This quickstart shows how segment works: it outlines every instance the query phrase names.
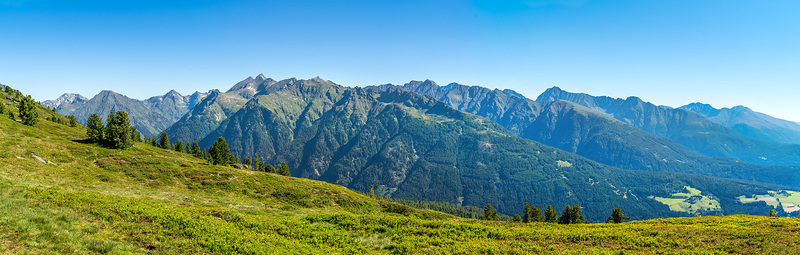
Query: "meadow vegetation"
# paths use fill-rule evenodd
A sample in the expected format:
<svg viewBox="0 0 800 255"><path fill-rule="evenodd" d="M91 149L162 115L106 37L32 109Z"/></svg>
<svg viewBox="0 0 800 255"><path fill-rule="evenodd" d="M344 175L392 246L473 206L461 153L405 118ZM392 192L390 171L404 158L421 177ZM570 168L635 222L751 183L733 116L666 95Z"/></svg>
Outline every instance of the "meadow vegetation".
<svg viewBox="0 0 800 255"><path fill-rule="evenodd" d="M80 125L73 127L50 121L40 121L31 126L8 118L0 118L0 172L0 252L20 254L63 253L159 253L176 254L199 253L291 254L416 253L499 253L520 254L543 253L742 253L791 253L800 240L800 219L778 217L744 216L670 218L612 224L560 224L537 222L492 221L462 218L431 210L410 207L411 202L374 198L328 183L213 164L192 155L137 142L124 149L107 147L87 138L87 128ZM64 118L48 108L36 107L39 119ZM2 109L19 115L16 104L1 96ZM449 207L443 204L417 202L418 207Z"/></svg>

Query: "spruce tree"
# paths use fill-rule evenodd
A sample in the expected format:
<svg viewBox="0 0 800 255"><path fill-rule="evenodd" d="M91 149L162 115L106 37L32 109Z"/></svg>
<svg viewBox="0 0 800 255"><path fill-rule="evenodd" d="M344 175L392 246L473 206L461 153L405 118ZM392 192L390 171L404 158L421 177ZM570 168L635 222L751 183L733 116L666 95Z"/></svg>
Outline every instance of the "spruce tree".
<svg viewBox="0 0 800 255"><path fill-rule="evenodd" d="M133 142L142 142L141 134L138 131L135 126L131 126L130 129L130 134L132 143Z"/></svg>
<svg viewBox="0 0 800 255"><path fill-rule="evenodd" d="M530 223L532 220L532 207L529 203L525 203L525 205L523 213L523 222L526 223Z"/></svg>
<svg viewBox="0 0 800 255"><path fill-rule="evenodd" d="M770 209L769 212L769 216L772 217L778 217L774 210L772 209Z"/></svg>
<svg viewBox="0 0 800 255"><path fill-rule="evenodd" d="M103 131L103 135L104 137L103 141L107 143L111 140L111 136L116 133L115 129L116 127L114 124L114 119L115 117L113 112L107 116L105 127Z"/></svg>
<svg viewBox="0 0 800 255"><path fill-rule="evenodd" d="M542 211L538 205L534 205L531 209L531 221L534 222L541 222L543 219Z"/></svg>
<svg viewBox="0 0 800 255"><path fill-rule="evenodd" d="M197 141L194 141L192 144L192 148L193 156L199 158L204 158L204 152L199 146Z"/></svg>
<svg viewBox="0 0 800 255"><path fill-rule="evenodd" d="M632 217L626 216L628 215L623 214L620 208L616 208L612 210L612 214L611 216L607 218L607 223L620 223L624 220L628 220Z"/></svg>
<svg viewBox="0 0 800 255"><path fill-rule="evenodd" d="M73 115L69 115L71 116L67 116L68 120L68 123L70 127L76 127L78 123L77 124L76 117Z"/></svg>
<svg viewBox="0 0 800 255"><path fill-rule="evenodd" d="M103 133L104 127L100 118L96 113L92 113L87 120L87 128L88 126L87 133L88 139L93 141L98 142L103 140Z"/></svg>
<svg viewBox="0 0 800 255"><path fill-rule="evenodd" d="M571 217L572 215L572 209L568 204L563 211L561 215L558 220L558 223L561 224L570 224L572 221Z"/></svg>
<svg viewBox="0 0 800 255"><path fill-rule="evenodd" d="M270 167L273 171L270 173L274 173L275 168L270 165L269 164L265 166L264 163L265 162L259 161L256 165L256 171L269 172Z"/></svg>
<svg viewBox="0 0 800 255"><path fill-rule="evenodd" d="M370 196L371 198L375 198L374 187L372 184L370 187Z"/></svg>
<svg viewBox="0 0 800 255"><path fill-rule="evenodd" d="M184 148L183 143L179 140L177 140L177 142L174 147L174 150L177 152L183 153L184 152Z"/></svg>
<svg viewBox="0 0 800 255"><path fill-rule="evenodd" d="M27 125L32 126L36 125L38 121L38 112L36 108L37 103L29 96L27 97L23 97L19 104L19 114L23 124Z"/></svg>
<svg viewBox="0 0 800 255"><path fill-rule="evenodd" d="M243 164L246 165L251 165L252 163L250 159L251 158L245 157L244 160Z"/></svg>
<svg viewBox="0 0 800 255"><path fill-rule="evenodd" d="M555 209L550 205L549 204L545 211L544 222L551 223L556 223L558 218L558 215Z"/></svg>
<svg viewBox="0 0 800 255"><path fill-rule="evenodd" d="M522 219L519 214L515 214L513 218L513 221L516 222L522 222Z"/></svg>
<svg viewBox="0 0 800 255"><path fill-rule="evenodd" d="M578 204L573 204L573 205L570 212L571 213L570 218L570 224L576 224L587 223L589 222L584 219L584 215L582 215L581 208Z"/></svg>
<svg viewBox="0 0 800 255"><path fill-rule="evenodd" d="M0 104L0 114L4 113L5 111L5 104L1 103Z"/></svg>
<svg viewBox="0 0 800 255"><path fill-rule="evenodd" d="M171 149L171 144L169 140L169 138L166 132L162 132L160 136L160 138L159 147L163 149Z"/></svg>
<svg viewBox="0 0 800 255"><path fill-rule="evenodd" d="M260 169L260 166L264 166L263 165L259 159L258 154L254 155L254 158L252 162L252 167L254 171L262 171L262 169Z"/></svg>
<svg viewBox="0 0 800 255"><path fill-rule="evenodd" d="M290 171L288 167L285 162L282 162L279 166L277 170L277 173L281 175L287 176L291 176Z"/></svg>
<svg viewBox="0 0 800 255"><path fill-rule="evenodd" d="M234 157L230 152L227 143L223 137L219 137L217 141L213 144L209 150L209 154L211 161L214 165L225 165L233 163Z"/></svg>
<svg viewBox="0 0 800 255"><path fill-rule="evenodd" d="M16 119L14 114L10 109L8 112L8 117L12 120L16 121Z"/></svg>
<svg viewBox="0 0 800 255"><path fill-rule="evenodd" d="M150 140L151 146L158 147L158 145L157 140L155 136L151 136L153 137Z"/></svg>
<svg viewBox="0 0 800 255"><path fill-rule="evenodd" d="M130 125L130 121L126 112L122 111L117 111L115 115L110 114L109 116L110 120L106 127L105 139L112 147L117 148L126 148L132 146L133 143L131 137Z"/></svg>
<svg viewBox="0 0 800 255"><path fill-rule="evenodd" d="M185 150L184 152L188 154L192 154L190 146L188 142L186 143L185 144Z"/></svg>
<svg viewBox="0 0 800 255"><path fill-rule="evenodd" d="M276 171L275 167L270 164L267 164L265 168L264 169L265 172L270 173L276 173L277 169Z"/></svg>
<svg viewBox="0 0 800 255"><path fill-rule="evenodd" d="M496 221L497 219L497 213L490 204L487 204L487 205L484 210L484 215L485 213L484 219L487 220Z"/></svg>

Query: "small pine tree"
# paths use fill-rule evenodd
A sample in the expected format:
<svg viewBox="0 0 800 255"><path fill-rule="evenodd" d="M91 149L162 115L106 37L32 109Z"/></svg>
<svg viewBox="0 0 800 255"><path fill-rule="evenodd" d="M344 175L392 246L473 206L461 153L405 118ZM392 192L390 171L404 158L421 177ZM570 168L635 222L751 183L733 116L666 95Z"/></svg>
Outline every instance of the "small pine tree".
<svg viewBox="0 0 800 255"><path fill-rule="evenodd" d="M67 115L68 121L68 125L71 127L76 127L78 124L74 115L69 115L68 117Z"/></svg>
<svg viewBox="0 0 800 255"><path fill-rule="evenodd" d="M561 215L558 220L558 223L561 224L567 224L571 223L572 208L568 205L567 205L564 210L563 210Z"/></svg>
<svg viewBox="0 0 800 255"><path fill-rule="evenodd" d="M261 171L261 169L259 169L259 166L260 164L263 165L259 159L259 157L256 153L256 155L254 155L254 158L252 162L252 167L254 171Z"/></svg>
<svg viewBox="0 0 800 255"><path fill-rule="evenodd" d="M270 173L276 173L277 169L276 171L275 167L270 164L267 164L264 170L265 172Z"/></svg>
<svg viewBox="0 0 800 255"><path fill-rule="evenodd" d="M582 215L581 208L578 204L573 204L571 212L570 220L570 224L575 224L587 223L589 222L584 219L584 215Z"/></svg>
<svg viewBox="0 0 800 255"><path fill-rule="evenodd" d="M252 163L250 159L251 158L245 157L244 160L243 164L246 165L251 165Z"/></svg>
<svg viewBox="0 0 800 255"><path fill-rule="evenodd" d="M177 141L174 147L175 151L178 152L183 153L185 148L183 144L180 140L177 140Z"/></svg>
<svg viewBox="0 0 800 255"><path fill-rule="evenodd" d="M194 141L192 144L192 148L193 156L199 158L204 158L204 152L199 146L197 141Z"/></svg>
<svg viewBox="0 0 800 255"><path fill-rule="evenodd" d="M130 129L131 129L130 134L132 142L142 142L141 134L140 134L136 128L137 127L131 126Z"/></svg>
<svg viewBox="0 0 800 255"><path fill-rule="evenodd" d="M372 184L370 187L370 196L371 198L375 198L374 187Z"/></svg>
<svg viewBox="0 0 800 255"><path fill-rule="evenodd" d="M291 176L291 174L289 169L285 162L282 162L279 166L277 170L277 173L281 175L287 176Z"/></svg>
<svg viewBox="0 0 800 255"><path fill-rule="evenodd" d="M14 114L10 109L8 112L8 116L10 119L15 121L16 119Z"/></svg>
<svg viewBox="0 0 800 255"><path fill-rule="evenodd" d="M160 138L159 147L163 149L171 149L171 144L169 140L169 138L166 132L162 132L160 136Z"/></svg>
<svg viewBox="0 0 800 255"><path fill-rule="evenodd" d="M536 205L532 207L531 211L532 217L532 221L535 222L541 222L543 219L542 211L538 205Z"/></svg>
<svg viewBox="0 0 800 255"><path fill-rule="evenodd" d="M150 138L151 146L158 147L159 147L157 140L155 136L152 136L151 140Z"/></svg>
<svg viewBox="0 0 800 255"><path fill-rule="evenodd" d="M778 217L774 210L772 209L770 209L769 212L769 216L772 217Z"/></svg>
<svg viewBox="0 0 800 255"><path fill-rule="evenodd" d="M550 205L549 204L545 211L544 222L551 223L556 223L558 219L558 214L556 210Z"/></svg>
<svg viewBox="0 0 800 255"><path fill-rule="evenodd" d="M632 217L626 216L628 215L623 214L620 208L616 208L612 210L612 214L611 216L607 218L607 223L620 223L624 220L628 220Z"/></svg>
<svg viewBox="0 0 800 255"><path fill-rule="evenodd" d="M0 114L4 113L5 111L5 105L2 103L0 103Z"/></svg>
<svg viewBox="0 0 800 255"><path fill-rule="evenodd" d="M519 214L515 214L513 218L513 221L516 222L522 222L522 219Z"/></svg>
<svg viewBox="0 0 800 255"><path fill-rule="evenodd" d="M532 220L532 205L528 203L525 203L525 205L523 213L524 219L523 217L523 222L526 223L530 223Z"/></svg>
<svg viewBox="0 0 800 255"><path fill-rule="evenodd" d="M117 148L124 148L131 147L133 143L131 137L130 125L130 121L126 112L122 111L117 111L116 114L109 114L110 121L107 122L105 137L105 139L112 147Z"/></svg>
<svg viewBox="0 0 800 255"><path fill-rule="evenodd" d="M23 124L27 125L32 126L36 125L38 121L38 117L39 117L36 105L38 104L29 96L27 97L23 97L19 104L19 114Z"/></svg>
<svg viewBox="0 0 800 255"><path fill-rule="evenodd" d="M266 172L270 172L267 170L270 168L272 168L273 172L270 173L274 173L275 168L268 164L266 167L264 164L264 162L259 161L256 165L256 171Z"/></svg>
<svg viewBox="0 0 800 255"><path fill-rule="evenodd" d="M188 154L192 154L191 149L191 148L188 142L186 143L185 144L185 148L184 152Z"/></svg>
<svg viewBox="0 0 800 255"><path fill-rule="evenodd" d="M209 150L209 155L211 159L212 164L217 165L225 165L233 163L235 158L230 152L227 143L223 137L219 137L217 141L213 144Z"/></svg>
<svg viewBox="0 0 800 255"><path fill-rule="evenodd" d="M487 220L496 221L497 219L497 213L490 204L487 204L487 205L484 210L484 215L485 213L484 219Z"/></svg>
<svg viewBox="0 0 800 255"><path fill-rule="evenodd" d="M92 113L87 120L87 128L88 126L87 133L88 139L94 141L98 142L103 140L103 133L104 127L100 118L96 113Z"/></svg>

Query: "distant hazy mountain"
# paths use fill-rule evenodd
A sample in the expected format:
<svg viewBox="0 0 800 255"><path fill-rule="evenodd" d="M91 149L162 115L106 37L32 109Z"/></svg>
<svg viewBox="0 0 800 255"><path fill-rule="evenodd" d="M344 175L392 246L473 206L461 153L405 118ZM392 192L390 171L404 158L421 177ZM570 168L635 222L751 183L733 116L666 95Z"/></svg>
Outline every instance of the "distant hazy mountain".
<svg viewBox="0 0 800 255"><path fill-rule="evenodd" d="M630 212L647 218L686 214L673 211L648 196L665 196L680 190L686 185L714 192L725 208L739 212L748 211L741 206L759 206L740 204L734 200L743 190L756 188L750 182L676 173L625 170L606 166L567 152L516 136L491 120L456 110L433 98L396 88L375 89L349 88L317 78L308 80L294 80L256 93L238 110L231 114L200 142L205 149L220 137L224 137L233 153L241 158L257 155L263 161L274 164L286 161L295 176L321 180L342 185L355 190L366 191L373 185L377 194L407 199L444 201L465 205L484 206L489 202L502 213L518 213L526 202L538 204L554 204L558 209L569 203L581 203L594 222L602 219L593 215L606 215L613 207L623 207ZM211 95L194 110L204 105L214 105L213 99L222 97ZM240 91L236 89L223 94Z"/></svg>
<svg viewBox="0 0 800 255"><path fill-rule="evenodd" d="M143 101L132 99L112 91L103 91L90 100L78 94L65 94L54 100L48 100L41 104L53 108L62 115L74 115L79 122L85 123L91 113L96 113L103 119L109 112L121 110L126 111L131 117L132 124L145 136L155 136L164 130L187 112L198 101L203 99L209 93L201 93L197 92L190 96L183 96L173 90L162 96L155 96Z"/></svg>
<svg viewBox="0 0 800 255"><path fill-rule="evenodd" d="M738 106L731 108L727 108L717 109L708 104L696 103L692 103L679 108L689 110L700 114L715 122L720 124L751 138L778 143L785 143L800 144L800 123L785 120L773 117L763 113L757 112L743 106Z"/></svg>
<svg viewBox="0 0 800 255"><path fill-rule="evenodd" d="M79 107L85 104L89 99L81 95L77 94L65 93L58 98L54 100L49 100L42 102L42 105L48 107L56 109L60 114L65 115L70 115Z"/></svg>
<svg viewBox="0 0 800 255"><path fill-rule="evenodd" d="M568 101L557 101L546 103L533 101L515 93L476 86L467 86L454 83L441 87L432 81L413 81L401 86L388 84L375 87L384 90L394 87L432 96L456 109L485 117L498 123L520 137L531 139L606 164L627 169L680 172L785 184L800 184L800 178L796 177L799 169L788 166L761 166L726 158L712 158L699 153L671 140L628 125L605 114Z"/></svg>
<svg viewBox="0 0 800 255"><path fill-rule="evenodd" d="M743 135L731 129L716 123L697 113L680 109L671 109L659 107L635 97L630 97L626 99L616 99L604 96L592 96L587 94L566 92L556 86L547 90L536 99L541 102L551 102L557 100L567 100L606 113L623 122L650 132L673 140L703 154L714 157L726 157L763 165L800 165L800 145L790 144L781 144L754 139Z"/></svg>

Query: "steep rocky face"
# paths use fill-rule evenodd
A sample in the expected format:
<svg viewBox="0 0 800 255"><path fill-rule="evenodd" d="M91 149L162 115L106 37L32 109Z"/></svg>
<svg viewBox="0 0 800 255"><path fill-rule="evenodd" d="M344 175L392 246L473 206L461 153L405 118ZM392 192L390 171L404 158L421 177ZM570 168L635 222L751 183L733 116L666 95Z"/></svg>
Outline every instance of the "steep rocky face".
<svg viewBox="0 0 800 255"><path fill-rule="evenodd" d="M600 110L627 124L670 139L705 155L713 157L726 157L763 165L800 165L800 145L772 143L747 137L731 129L716 123L697 113L681 109L667 109L644 101L636 97L630 97L626 99L615 99L608 97L596 97L584 94L566 92L554 86L538 97L537 101L544 102L551 102L555 100L565 100L574 102L591 108Z"/></svg>
<svg viewBox="0 0 800 255"><path fill-rule="evenodd" d="M729 128L741 134L754 139L762 140L777 143L783 143L800 144L800 123L785 120L773 117L763 113L757 112L743 106L738 106L731 108L727 108L717 109L707 104L697 103L694 103L680 107L680 108L701 114L714 122Z"/></svg>
<svg viewBox="0 0 800 255"><path fill-rule="evenodd" d="M81 107L90 100L78 94L65 93L58 98L54 100L48 100L43 102L42 105L48 107L56 109L56 111L65 116L72 115L77 109Z"/></svg>
<svg viewBox="0 0 800 255"><path fill-rule="evenodd" d="M211 91L191 107L189 111L165 130L172 140L190 141L200 141L212 131L218 127L220 123L229 117L244 106L247 101L260 93L269 93L273 91L282 89L293 85L298 80L294 78L277 81L270 78L266 78L262 73L255 77L257 78L249 77L237 83L226 92L222 93L218 91ZM192 100L189 100L188 105L192 105Z"/></svg>

